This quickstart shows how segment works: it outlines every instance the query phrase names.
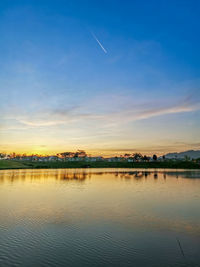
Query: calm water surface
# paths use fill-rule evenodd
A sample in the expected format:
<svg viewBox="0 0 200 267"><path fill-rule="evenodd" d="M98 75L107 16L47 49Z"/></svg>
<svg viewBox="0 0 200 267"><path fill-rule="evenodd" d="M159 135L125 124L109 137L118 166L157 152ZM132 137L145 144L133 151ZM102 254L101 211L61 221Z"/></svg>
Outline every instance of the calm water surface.
<svg viewBox="0 0 200 267"><path fill-rule="evenodd" d="M57 170L14 170L0 171L0 266L35 266L117 266L154 267L177 266L200 266L200 171L151 170L119 169L59 169Z"/></svg>

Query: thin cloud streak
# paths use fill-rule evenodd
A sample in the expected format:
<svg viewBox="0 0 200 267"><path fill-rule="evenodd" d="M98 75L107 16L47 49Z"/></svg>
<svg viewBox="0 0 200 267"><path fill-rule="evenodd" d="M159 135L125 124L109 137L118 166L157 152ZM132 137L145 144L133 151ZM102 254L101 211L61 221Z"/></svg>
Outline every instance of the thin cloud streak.
<svg viewBox="0 0 200 267"><path fill-rule="evenodd" d="M126 122L131 121L136 121L140 120L147 119L154 117L172 114L182 113L195 111L200 110L200 106L199 102L196 102L188 101L188 99L187 99L183 101L184 102L172 106L160 107L152 109L148 109L141 111L135 112L137 111L133 110L132 109L120 112L117 114L115 114Z"/></svg>
<svg viewBox="0 0 200 267"><path fill-rule="evenodd" d="M154 109L150 110L144 111L136 115L134 119L134 117L131 119L139 120L143 119L147 119L153 117L164 115L173 114L179 113L188 112L194 111L199 109L198 107L192 106L186 106L188 107L182 106L176 106L174 107L170 107Z"/></svg>
<svg viewBox="0 0 200 267"><path fill-rule="evenodd" d="M107 53L107 51L103 46L96 36L95 37L94 33L91 32L91 33L93 37L99 45L104 52L105 53Z"/></svg>
<svg viewBox="0 0 200 267"><path fill-rule="evenodd" d="M76 123L85 122L89 122L91 127L94 127L94 123L97 127L110 128L116 127L118 128L121 124L147 119L154 117L163 116L171 114L190 112L200 110L200 104L198 101L194 101L186 99L180 103L163 107L158 106L157 108L152 109L143 109L144 103L140 106L135 107L128 109L122 109L118 111L109 112L102 114L103 113L87 112L83 112L84 106L80 107L80 112L75 108L67 108L47 110L41 110L35 113L28 115L22 115L9 116L5 116L7 120L14 120L21 125L15 125L21 128L24 125L35 128L40 127L51 127L55 126L71 124L73 123L72 127L76 127ZM0 125L2 128L6 128L10 125ZM146 106L148 107L148 102L144 105Z"/></svg>

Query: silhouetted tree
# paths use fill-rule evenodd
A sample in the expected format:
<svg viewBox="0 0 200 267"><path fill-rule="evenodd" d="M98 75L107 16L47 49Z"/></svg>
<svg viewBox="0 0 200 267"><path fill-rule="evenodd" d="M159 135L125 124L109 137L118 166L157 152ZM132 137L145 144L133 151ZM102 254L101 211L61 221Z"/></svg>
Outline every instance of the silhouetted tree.
<svg viewBox="0 0 200 267"><path fill-rule="evenodd" d="M185 161L189 161L190 159L190 157L186 155L184 157Z"/></svg>
<svg viewBox="0 0 200 267"><path fill-rule="evenodd" d="M132 155L134 160L137 161L143 158L141 154L140 153L136 153Z"/></svg>
<svg viewBox="0 0 200 267"><path fill-rule="evenodd" d="M145 155L144 154L143 159L144 161L148 161L148 157Z"/></svg>
<svg viewBox="0 0 200 267"><path fill-rule="evenodd" d="M83 150L79 150L75 153L74 157L84 158L88 156L87 155L85 151Z"/></svg>
<svg viewBox="0 0 200 267"><path fill-rule="evenodd" d="M153 160L156 161L157 159L157 155L154 154L153 156Z"/></svg>
<svg viewBox="0 0 200 267"><path fill-rule="evenodd" d="M127 158L131 157L131 154L126 154L128 153L124 154L125 155L122 157Z"/></svg>
<svg viewBox="0 0 200 267"><path fill-rule="evenodd" d="M74 156L74 153L72 152L63 152L56 155L59 156L63 158L69 158Z"/></svg>

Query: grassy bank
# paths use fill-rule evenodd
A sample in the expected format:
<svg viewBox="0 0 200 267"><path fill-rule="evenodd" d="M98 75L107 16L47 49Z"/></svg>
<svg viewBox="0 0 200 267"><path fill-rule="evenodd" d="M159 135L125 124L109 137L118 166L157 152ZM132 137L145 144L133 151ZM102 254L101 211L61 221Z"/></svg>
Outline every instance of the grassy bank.
<svg viewBox="0 0 200 267"><path fill-rule="evenodd" d="M102 161L96 162L85 162L81 161L77 162L44 162L16 161L4 160L0 160L0 169L33 169L54 168L164 168L185 169L200 169L200 164L194 163L196 162L184 161L180 161L172 162L174 161L156 162L139 162L135 163L129 162L100 162Z"/></svg>
<svg viewBox="0 0 200 267"><path fill-rule="evenodd" d="M16 169L27 168L27 166L21 162L19 161L14 161L4 160L0 160L0 169Z"/></svg>

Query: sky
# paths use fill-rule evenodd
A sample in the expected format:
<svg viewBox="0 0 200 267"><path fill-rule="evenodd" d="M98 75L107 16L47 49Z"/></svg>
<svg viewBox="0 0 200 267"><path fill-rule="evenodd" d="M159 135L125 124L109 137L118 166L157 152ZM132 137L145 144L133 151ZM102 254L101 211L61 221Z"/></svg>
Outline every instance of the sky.
<svg viewBox="0 0 200 267"><path fill-rule="evenodd" d="M117 155L127 152L131 153L138 152L150 155L155 152L160 155L170 152L200 149L200 15L200 2L193 0L151 0L120 1L114 0L98 1L28 0L1 0L0 5L0 144L0 152L11 152L48 154L83 149L94 155Z"/></svg>

